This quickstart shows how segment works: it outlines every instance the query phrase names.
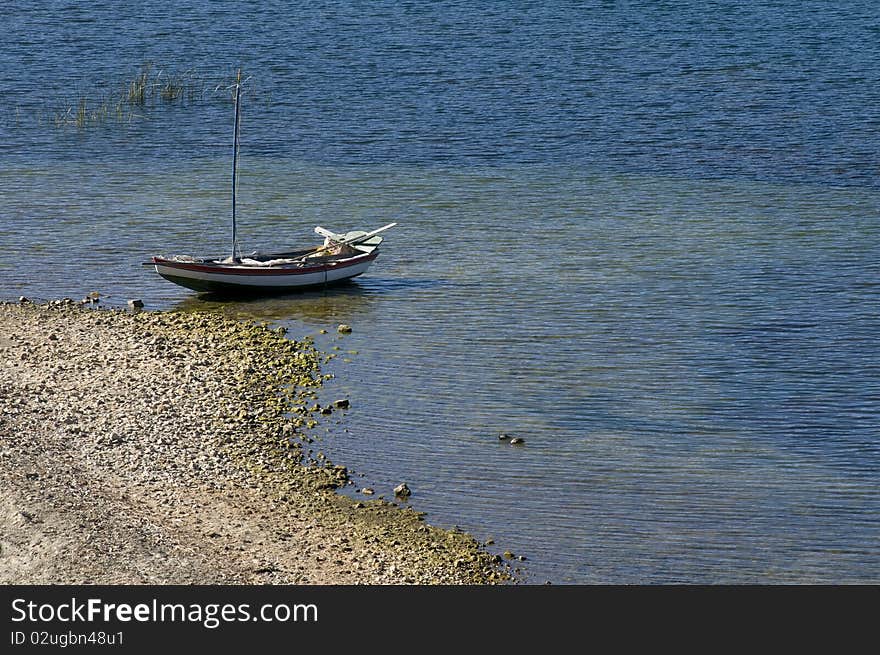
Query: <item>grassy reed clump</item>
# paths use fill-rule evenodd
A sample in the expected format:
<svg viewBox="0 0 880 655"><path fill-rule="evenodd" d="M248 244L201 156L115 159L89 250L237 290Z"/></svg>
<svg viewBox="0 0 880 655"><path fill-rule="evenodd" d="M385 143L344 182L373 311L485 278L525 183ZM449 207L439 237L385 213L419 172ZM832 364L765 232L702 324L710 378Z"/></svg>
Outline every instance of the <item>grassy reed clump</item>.
<svg viewBox="0 0 880 655"><path fill-rule="evenodd" d="M159 93L161 99L167 102L172 102L183 96L185 87L184 84L175 79L167 79L161 87Z"/></svg>
<svg viewBox="0 0 880 655"><path fill-rule="evenodd" d="M77 110L75 122L77 127L81 127L85 126L88 115L87 112L87 103L85 98L81 98L79 102L78 110Z"/></svg>
<svg viewBox="0 0 880 655"><path fill-rule="evenodd" d="M53 112L55 126L63 127L73 126L80 129L100 125L112 120L119 123L147 116L148 112L161 106L196 104L200 102L220 100L226 101L229 96L228 91L235 82L235 74L226 73L209 79L191 70L180 72L169 69L156 68L148 62L143 64L134 76L77 93L74 99L63 102L61 108Z"/></svg>
<svg viewBox="0 0 880 655"><path fill-rule="evenodd" d="M150 80L150 76L151 64L147 63L142 66L141 72L128 84L127 100L130 105L142 106L146 103L148 91L151 85Z"/></svg>
<svg viewBox="0 0 880 655"><path fill-rule="evenodd" d="M54 124L59 127L73 126L80 129L104 123L114 115L119 121L131 116L130 112L126 114L122 102L111 97L94 94L81 94L76 101L67 103L59 110L54 113Z"/></svg>
<svg viewBox="0 0 880 655"><path fill-rule="evenodd" d="M142 106L153 105L158 99L164 103L187 102L196 102L210 96L210 89L215 85L191 70L181 72L165 69L157 69L154 74L151 63L145 63L141 68L140 72L132 81L128 83L126 99L129 105ZM228 86L231 82L227 80L225 84Z"/></svg>

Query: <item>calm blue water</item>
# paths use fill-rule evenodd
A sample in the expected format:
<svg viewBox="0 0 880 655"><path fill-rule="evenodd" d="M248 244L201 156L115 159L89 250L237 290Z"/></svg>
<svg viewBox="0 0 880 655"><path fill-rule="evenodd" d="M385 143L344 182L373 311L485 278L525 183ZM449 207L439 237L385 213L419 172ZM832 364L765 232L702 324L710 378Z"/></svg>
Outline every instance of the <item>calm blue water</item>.
<svg viewBox="0 0 880 655"><path fill-rule="evenodd" d="M880 315L880 11L873 2L778 2L771 3L463 2L324 2L294 9L282 2L167 4L145 17L135 4L6 3L0 45L0 280L3 298L79 296L100 290L109 306L139 296L149 307L220 311L286 323L294 336L311 333L331 353L326 398L350 397L352 409L317 428L315 447L358 472L357 483L385 493L405 479L414 492L411 503L437 525L456 525L528 558L521 566L528 582L582 583L880 582ZM314 224L339 230L397 222L370 273L345 290L244 303L206 303L138 265L152 253L225 253L228 241L232 109L224 88L239 65L249 79L244 102L239 231L244 248L296 246L309 241ZM159 98L75 125L80 97L92 113L137 75L143 64L190 80L185 99L168 103ZM498 442L500 431L527 439L520 449ZM355 329L348 337L334 334L342 321Z"/></svg>

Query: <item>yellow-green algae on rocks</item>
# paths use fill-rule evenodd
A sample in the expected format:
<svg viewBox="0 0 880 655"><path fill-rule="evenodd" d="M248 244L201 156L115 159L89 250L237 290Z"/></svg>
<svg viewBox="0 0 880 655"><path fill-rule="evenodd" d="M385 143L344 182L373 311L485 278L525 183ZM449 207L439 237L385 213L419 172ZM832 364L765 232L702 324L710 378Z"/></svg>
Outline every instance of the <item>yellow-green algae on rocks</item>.
<svg viewBox="0 0 880 655"><path fill-rule="evenodd" d="M420 513L379 499L356 501L333 491L348 481L347 469L323 459L321 465L302 465L303 428L316 420L307 405L324 380L319 364L324 357L310 339L285 339L284 330L226 318L217 314L83 309L70 301L46 304L0 304L0 509L10 518L1 529L0 581L21 583L82 582L397 584L490 584L510 580L509 568L465 533L429 527Z"/></svg>

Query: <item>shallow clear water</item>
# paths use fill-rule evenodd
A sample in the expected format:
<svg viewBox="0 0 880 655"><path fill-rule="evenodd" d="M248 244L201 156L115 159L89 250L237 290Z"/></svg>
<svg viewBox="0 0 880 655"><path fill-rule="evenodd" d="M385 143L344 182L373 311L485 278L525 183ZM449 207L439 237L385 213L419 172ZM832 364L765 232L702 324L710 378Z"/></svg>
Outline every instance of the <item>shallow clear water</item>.
<svg viewBox="0 0 880 655"><path fill-rule="evenodd" d="M718 3L621 8L612 3L489 3L479 8L455 3L320 3L295 13L281 4L259 3L245 13L218 2L137 20L115 7L6 8L10 38L0 45L8 104L0 123L0 279L4 297L75 297L99 290L111 306L139 296L149 307L221 311L280 322L337 353L325 398L350 397L353 408L330 418L316 431L316 448L357 471L357 484L386 492L405 479L414 492L411 503L437 525L456 525L529 559L521 566L531 582L877 582L880 578L880 381L878 287L880 254L878 13L871 3L779 3L759 9ZM152 253L224 253L228 248L231 107L221 91L187 103L147 105L138 116L75 128L51 120L77 93L132 77L145 59L167 66L192 67L212 90L240 63L251 78L245 109L239 209L243 247L282 248L309 242L314 224L338 230L397 222L371 271L347 288L251 302L219 303L201 300L138 265ZM501 431L526 438L520 449L498 441ZM339 322L354 326L352 335L336 335Z"/></svg>

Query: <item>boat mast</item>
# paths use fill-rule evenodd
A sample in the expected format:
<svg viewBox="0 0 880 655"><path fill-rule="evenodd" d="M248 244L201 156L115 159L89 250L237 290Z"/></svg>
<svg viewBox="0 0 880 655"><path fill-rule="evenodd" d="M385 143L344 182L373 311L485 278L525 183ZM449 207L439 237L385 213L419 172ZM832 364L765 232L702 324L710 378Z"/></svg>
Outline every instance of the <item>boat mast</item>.
<svg viewBox="0 0 880 655"><path fill-rule="evenodd" d="M240 68L237 75L235 87L235 107L234 130L233 153L232 186L232 253L231 258L233 263L237 262L236 211L236 188L239 145L240 117L241 72Z"/></svg>

